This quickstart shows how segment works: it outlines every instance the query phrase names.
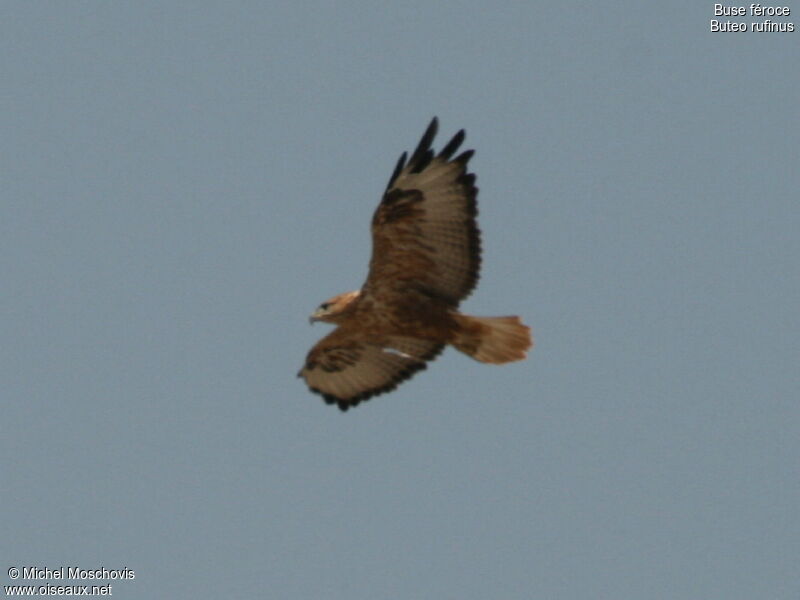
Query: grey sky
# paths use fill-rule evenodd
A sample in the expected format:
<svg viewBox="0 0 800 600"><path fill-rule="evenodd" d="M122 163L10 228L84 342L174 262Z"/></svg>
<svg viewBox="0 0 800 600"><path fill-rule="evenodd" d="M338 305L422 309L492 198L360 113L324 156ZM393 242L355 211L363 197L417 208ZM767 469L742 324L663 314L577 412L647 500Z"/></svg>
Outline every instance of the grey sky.
<svg viewBox="0 0 800 600"><path fill-rule="evenodd" d="M9 566L133 568L135 581L113 582L115 598L409 598L796 599L800 593L800 369L800 219L797 164L800 33L710 33L713 3L376 3L4 3L0 12L0 359L1 564L5 586ZM400 152L413 148L433 114L441 118L437 149L463 126L477 176L485 262L479 287L462 307L473 314L521 314L538 343L528 362L504 367L483 366L451 350L405 385L342 416L294 378L310 346L330 329L306 321L319 301L362 284L369 255L369 219Z"/></svg>

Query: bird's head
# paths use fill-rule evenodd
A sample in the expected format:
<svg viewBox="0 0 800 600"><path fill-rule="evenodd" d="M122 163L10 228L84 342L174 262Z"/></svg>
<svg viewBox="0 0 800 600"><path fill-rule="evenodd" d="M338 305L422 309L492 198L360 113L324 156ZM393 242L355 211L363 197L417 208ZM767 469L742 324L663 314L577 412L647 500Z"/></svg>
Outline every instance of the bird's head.
<svg viewBox="0 0 800 600"><path fill-rule="evenodd" d="M352 291L337 295L323 302L310 317L310 322L321 321L332 323L337 323L348 314L348 310L359 296L360 291Z"/></svg>

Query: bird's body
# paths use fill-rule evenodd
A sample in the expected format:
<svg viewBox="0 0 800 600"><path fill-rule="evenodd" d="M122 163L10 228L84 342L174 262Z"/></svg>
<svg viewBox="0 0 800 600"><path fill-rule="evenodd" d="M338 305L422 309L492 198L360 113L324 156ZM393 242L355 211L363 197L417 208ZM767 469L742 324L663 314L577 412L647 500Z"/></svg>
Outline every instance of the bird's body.
<svg viewBox="0 0 800 600"><path fill-rule="evenodd" d="M532 344L529 328L516 317L473 317L457 312L458 303L476 287L480 263L480 236L477 223L475 175L467 173L466 165L473 152L469 150L450 160L466 136L461 130L436 157L430 147L438 125L434 118L407 164L403 153L372 221L373 251L367 280L360 290L341 294L323 303L310 319L337 324L337 328L313 347L300 374L312 390L344 411L369 397L388 391L423 368L449 344L481 362L502 363L523 359Z"/></svg>

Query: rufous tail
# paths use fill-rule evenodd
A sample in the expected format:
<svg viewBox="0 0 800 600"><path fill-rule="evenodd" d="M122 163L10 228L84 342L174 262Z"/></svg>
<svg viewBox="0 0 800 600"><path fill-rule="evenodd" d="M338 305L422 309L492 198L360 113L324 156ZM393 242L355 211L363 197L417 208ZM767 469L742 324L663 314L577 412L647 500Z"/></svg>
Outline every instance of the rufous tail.
<svg viewBox="0 0 800 600"><path fill-rule="evenodd" d="M518 316L493 317L478 317L460 314L454 314L457 327L452 344L456 349L481 362L498 364L520 360L526 358L526 353L533 345L530 328L522 323Z"/></svg>

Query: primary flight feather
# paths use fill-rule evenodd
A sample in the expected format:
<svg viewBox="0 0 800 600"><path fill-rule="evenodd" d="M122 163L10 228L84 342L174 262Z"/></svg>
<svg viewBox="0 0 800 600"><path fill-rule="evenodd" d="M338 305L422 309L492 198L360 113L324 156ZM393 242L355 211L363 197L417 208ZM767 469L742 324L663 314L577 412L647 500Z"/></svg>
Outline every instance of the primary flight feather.
<svg viewBox="0 0 800 600"><path fill-rule="evenodd" d="M402 153L371 223L373 246L367 279L360 290L344 293L327 300L311 315L311 321L325 321L339 326L311 349L300 372L311 390L344 411L373 396L387 392L423 368L449 344L478 361L497 364L524 359L532 344L530 330L517 316L495 317L474 317L457 312L458 304L473 291L478 279L480 263L480 234L476 221L477 214L475 176L466 169L474 151L464 151L453 158L466 137L461 129L436 156L431 148L439 124L434 117L410 158Z"/></svg>

